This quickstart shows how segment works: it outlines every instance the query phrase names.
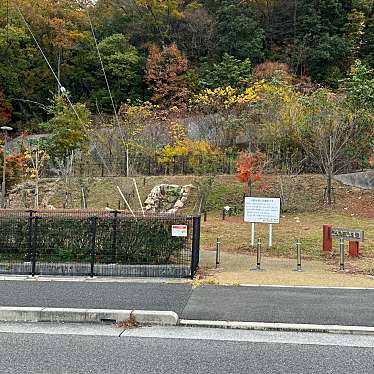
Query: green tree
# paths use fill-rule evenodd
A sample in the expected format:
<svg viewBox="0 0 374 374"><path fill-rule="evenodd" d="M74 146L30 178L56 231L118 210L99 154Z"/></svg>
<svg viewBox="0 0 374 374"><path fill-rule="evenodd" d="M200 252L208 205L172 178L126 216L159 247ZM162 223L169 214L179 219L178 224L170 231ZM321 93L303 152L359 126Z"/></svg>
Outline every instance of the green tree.
<svg viewBox="0 0 374 374"><path fill-rule="evenodd" d="M115 102L119 105L129 99L138 99L142 97L142 90L143 86L142 79L142 75L144 67L144 61L139 53L134 46L130 45L128 40L123 34L114 34L102 40L98 45L102 58L104 67ZM100 65L94 72L96 90L91 94L91 101L95 104L96 98L106 111L112 111L110 100L103 74ZM97 56L92 56L98 65L99 60Z"/></svg>
<svg viewBox="0 0 374 374"><path fill-rule="evenodd" d="M51 134L51 138L48 142L48 153L53 157L57 159L62 159L65 157L70 155L72 151L79 150L86 150L88 145L88 132L91 121L90 116L90 112L84 104L78 103L73 105L74 110L69 106L65 97L63 96L55 96L53 103L49 108L49 112L53 117L43 125L43 128Z"/></svg>
<svg viewBox="0 0 374 374"><path fill-rule="evenodd" d="M347 101L352 110L366 110L373 113L374 109L374 70L363 64L360 60L356 60L351 69L349 74L347 78L343 80L341 88L347 96Z"/></svg>
<svg viewBox="0 0 374 374"><path fill-rule="evenodd" d="M252 3L239 0L212 0L205 2L208 8L214 16L216 22L217 44L214 52L221 55L227 53L242 60L248 58L253 62L259 62L263 59L264 53L263 49L264 45L264 31L259 23L258 15Z"/></svg>
<svg viewBox="0 0 374 374"><path fill-rule="evenodd" d="M225 53L222 59L219 63L204 63L199 67L198 72L200 84L202 88L214 88L231 86L234 87L246 87L251 81L251 63L249 59L242 61Z"/></svg>
<svg viewBox="0 0 374 374"><path fill-rule="evenodd" d="M344 33L344 26L346 22L348 9L346 8L341 0L325 0L315 1L303 0L298 2L299 4L296 16L296 22L294 39L295 49L293 56L293 64L299 72L306 73L314 80L336 86L339 79L343 78L346 70L349 65L349 58L351 50L351 43L346 37Z"/></svg>

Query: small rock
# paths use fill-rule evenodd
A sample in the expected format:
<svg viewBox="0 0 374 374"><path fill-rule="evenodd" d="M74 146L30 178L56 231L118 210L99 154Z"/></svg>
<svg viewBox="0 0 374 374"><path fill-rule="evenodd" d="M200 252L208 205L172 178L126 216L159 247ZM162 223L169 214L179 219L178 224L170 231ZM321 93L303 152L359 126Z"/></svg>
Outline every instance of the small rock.
<svg viewBox="0 0 374 374"><path fill-rule="evenodd" d="M175 204L174 203L174 208L180 208L184 207L184 203L180 200L177 200Z"/></svg>

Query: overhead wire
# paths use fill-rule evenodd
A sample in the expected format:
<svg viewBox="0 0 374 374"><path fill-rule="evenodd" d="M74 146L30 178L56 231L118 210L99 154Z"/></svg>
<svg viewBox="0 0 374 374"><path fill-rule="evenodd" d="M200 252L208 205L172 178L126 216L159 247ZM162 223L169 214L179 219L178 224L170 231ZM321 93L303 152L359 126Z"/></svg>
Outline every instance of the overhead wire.
<svg viewBox="0 0 374 374"><path fill-rule="evenodd" d="M16 3L16 7L29 32L43 57L50 70L57 82L59 87L63 87L59 79L51 65L48 59L36 38L30 26L26 20L21 10L18 5ZM65 95L66 98L68 102L75 114L78 120L83 124L83 122L77 112L68 95Z"/></svg>
<svg viewBox="0 0 374 374"><path fill-rule="evenodd" d="M110 98L113 110L117 124L119 124L118 114L116 108L111 90L107 76L104 66L101 54L97 40L91 17L89 11L88 7L86 7L86 11L88 18L92 35L94 40L96 49L100 63L101 67L103 73L107 88Z"/></svg>
<svg viewBox="0 0 374 374"><path fill-rule="evenodd" d="M7 44L9 47L9 0L7 0L6 5L6 36Z"/></svg>
<svg viewBox="0 0 374 374"><path fill-rule="evenodd" d="M51 72L58 84L59 89L60 87L61 93L63 87L59 79L51 65L48 59L40 45L33 32L29 24L25 18L20 8L16 2L15 4L17 9L19 13L29 32L38 48L44 59ZM82 120L77 112L68 95L67 94L63 96L67 99L67 100L71 108L79 121L83 126L84 124ZM110 171L105 161L101 155L100 152L98 152L101 159L107 171Z"/></svg>
<svg viewBox="0 0 374 374"><path fill-rule="evenodd" d="M118 114L110 86L105 69L102 57L99 46L97 40L93 24L89 11L88 6L85 8L90 26L91 31L95 44L96 49L100 63L103 74L106 84L107 88L110 98L116 123L122 139L122 141L126 147L126 176L129 176L129 149L128 144L125 143L124 140L123 130L120 124Z"/></svg>

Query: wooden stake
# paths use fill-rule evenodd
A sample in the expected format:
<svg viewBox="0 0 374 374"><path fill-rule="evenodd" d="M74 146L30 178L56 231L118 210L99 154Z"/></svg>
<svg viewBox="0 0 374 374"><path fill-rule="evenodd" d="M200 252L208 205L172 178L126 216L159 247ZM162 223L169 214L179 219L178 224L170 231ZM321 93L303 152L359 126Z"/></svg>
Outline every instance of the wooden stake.
<svg viewBox="0 0 374 374"><path fill-rule="evenodd" d="M131 208L122 192L119 186L117 186L117 188L119 192L127 207L133 216L136 218L136 216Z"/></svg>
<svg viewBox="0 0 374 374"><path fill-rule="evenodd" d="M144 217L145 215L142 203L139 192L135 178L133 178L133 181L137 195L139 201L143 216Z"/></svg>

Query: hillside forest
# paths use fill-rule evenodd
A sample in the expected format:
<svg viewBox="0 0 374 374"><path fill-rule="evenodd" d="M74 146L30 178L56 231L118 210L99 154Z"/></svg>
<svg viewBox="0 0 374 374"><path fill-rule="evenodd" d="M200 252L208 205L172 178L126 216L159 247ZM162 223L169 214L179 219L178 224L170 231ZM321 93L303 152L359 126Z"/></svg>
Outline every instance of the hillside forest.
<svg viewBox="0 0 374 374"><path fill-rule="evenodd" d="M102 162L109 171L114 161L134 159L138 155L156 156L161 164L179 157L189 158L197 168L191 172L212 173L212 158L236 157L242 151L250 152L259 163L275 170L293 173L302 171L321 172L327 176L368 167L372 159L373 139L374 85L374 0L99 0L95 1L61 0L3 0L0 5L0 124L12 127L8 135L24 144L8 154L9 173L38 175L46 162L61 169L78 157Z"/></svg>

